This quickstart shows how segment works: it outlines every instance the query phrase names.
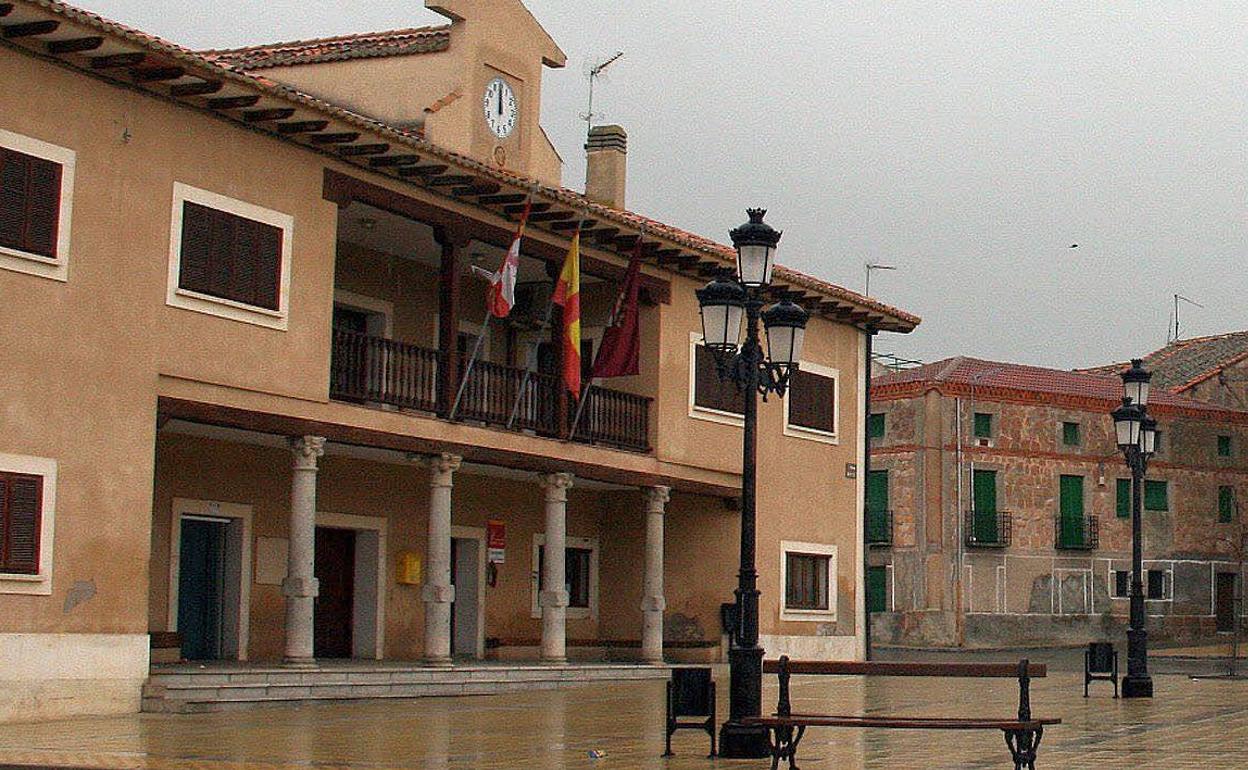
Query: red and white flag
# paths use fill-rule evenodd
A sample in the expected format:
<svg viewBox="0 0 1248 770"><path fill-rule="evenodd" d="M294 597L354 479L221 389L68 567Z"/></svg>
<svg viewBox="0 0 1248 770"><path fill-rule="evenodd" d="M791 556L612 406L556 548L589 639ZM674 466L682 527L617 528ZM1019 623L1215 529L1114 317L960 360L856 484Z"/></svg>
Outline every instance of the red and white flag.
<svg viewBox="0 0 1248 770"><path fill-rule="evenodd" d="M487 293L487 304L490 313L499 318L507 317L515 303L515 289L519 268L520 246L531 208L531 198L526 202L516 233L499 270L492 275Z"/></svg>

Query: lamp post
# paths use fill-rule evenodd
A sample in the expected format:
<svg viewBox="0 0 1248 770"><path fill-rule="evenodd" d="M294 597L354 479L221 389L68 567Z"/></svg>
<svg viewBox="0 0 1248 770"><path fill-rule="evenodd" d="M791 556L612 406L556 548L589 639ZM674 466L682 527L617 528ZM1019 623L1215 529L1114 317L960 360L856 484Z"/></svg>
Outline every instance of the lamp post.
<svg viewBox="0 0 1248 770"><path fill-rule="evenodd" d="M748 209L749 221L729 233L737 253L735 276L717 278L697 292L702 318L704 344L713 353L720 378L732 380L743 394L744 433L742 463L740 563L736 598L736 614L729 652L730 680L730 715L720 732L720 753L724 757L756 758L770 755L766 728L742 724L742 719L761 715L762 662L764 651L759 646L759 596L756 566L756 475L757 397L784 393L792 372L798 368L809 313L786 298L764 310L763 296L770 282L774 256L781 233L763 222L765 209ZM767 349L764 355L759 329L760 319L765 329ZM742 317L745 321L745 338L741 340Z"/></svg>
<svg viewBox="0 0 1248 770"><path fill-rule="evenodd" d="M1141 359L1133 359L1131 368L1122 374L1123 390L1122 405L1110 413L1114 422L1117 443L1132 474L1132 570L1128 640L1128 658L1127 673L1122 680L1122 694L1124 698L1153 697L1153 685L1147 669L1147 637L1142 578L1142 509L1143 483L1149 461L1156 449L1156 421L1147 415L1147 409L1151 373L1143 369Z"/></svg>

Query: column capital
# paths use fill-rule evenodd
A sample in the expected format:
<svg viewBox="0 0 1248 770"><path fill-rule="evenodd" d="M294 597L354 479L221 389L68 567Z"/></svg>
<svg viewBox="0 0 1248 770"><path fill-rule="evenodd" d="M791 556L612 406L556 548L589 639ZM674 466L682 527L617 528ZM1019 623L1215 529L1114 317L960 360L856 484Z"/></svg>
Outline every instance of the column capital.
<svg viewBox="0 0 1248 770"><path fill-rule="evenodd" d="M564 472L559 472L555 473L550 473L538 474L539 485L550 494L565 491L573 486L573 481L574 477L572 473Z"/></svg>
<svg viewBox="0 0 1248 770"><path fill-rule="evenodd" d="M316 470L318 458L323 456L326 438L315 436L304 436L300 437L290 437L289 446L294 456L294 469L299 470Z"/></svg>
<svg viewBox="0 0 1248 770"><path fill-rule="evenodd" d="M642 493L647 505L647 511L651 513L664 513L664 507L670 500L670 494L671 490L670 486L656 485L642 488Z"/></svg>
<svg viewBox="0 0 1248 770"><path fill-rule="evenodd" d="M451 486L451 475L461 467L463 460L462 456L449 453L441 453L432 455L409 454L407 458L415 464L430 470L433 477L431 483L438 485Z"/></svg>

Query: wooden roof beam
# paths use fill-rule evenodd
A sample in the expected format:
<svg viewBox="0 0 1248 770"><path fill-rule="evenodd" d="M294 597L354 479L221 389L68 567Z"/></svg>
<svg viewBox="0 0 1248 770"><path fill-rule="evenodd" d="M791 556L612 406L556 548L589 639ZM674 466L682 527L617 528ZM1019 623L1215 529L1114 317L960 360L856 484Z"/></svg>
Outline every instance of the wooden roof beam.
<svg viewBox="0 0 1248 770"><path fill-rule="evenodd" d="M348 144L354 142L359 139L360 135L358 132L335 132L315 135L308 138L310 143L318 145L337 144Z"/></svg>
<svg viewBox="0 0 1248 770"><path fill-rule="evenodd" d="M482 205L493 205L522 203L527 196L522 193L507 193L503 194L486 195L479 198L478 203Z"/></svg>
<svg viewBox="0 0 1248 770"><path fill-rule="evenodd" d="M597 227L592 229L583 231L581 235L590 237L599 243L609 243L621 230L616 227Z"/></svg>
<svg viewBox="0 0 1248 770"><path fill-rule="evenodd" d="M596 222L596 220L590 219L580 220L576 220L556 221L551 223L551 229L556 230L575 230L579 225L583 235L587 228L591 228Z"/></svg>
<svg viewBox="0 0 1248 770"><path fill-rule="evenodd" d="M181 67L170 66L168 67L161 67L141 69L136 68L130 70L130 77L137 83L145 83L172 80L177 80L185 75L185 69Z"/></svg>
<svg viewBox="0 0 1248 770"><path fill-rule="evenodd" d="M185 83L175 84L170 87L170 95L176 97L182 97L206 95L219 92L223 87L223 82L218 80L206 80L196 83Z"/></svg>
<svg viewBox="0 0 1248 770"><path fill-rule="evenodd" d="M431 178L426 183L431 186L449 186L464 185L473 181L473 177L469 175L459 174L448 174Z"/></svg>
<svg viewBox="0 0 1248 770"><path fill-rule="evenodd" d="M524 204L510 205L504 207L504 213L511 215L517 215L522 214L525 208ZM542 212L550 209L552 204L546 203L532 203L530 212Z"/></svg>
<svg viewBox="0 0 1248 770"><path fill-rule="evenodd" d="M577 212L570 210L536 212L530 214L529 221L534 222L552 222L558 220L576 220L578 216Z"/></svg>
<svg viewBox="0 0 1248 770"><path fill-rule="evenodd" d="M71 53L79 53L98 49L104 43L104 38L99 36L50 41L46 45L48 53L55 55L61 55Z"/></svg>
<svg viewBox="0 0 1248 770"><path fill-rule="evenodd" d="M406 178L415 176L422 177L433 177L445 173L450 167L443 164L435 164L433 165L401 167L398 170L398 174Z"/></svg>
<svg viewBox="0 0 1248 770"><path fill-rule="evenodd" d="M211 98L207 100L207 105L210 109L217 110L239 109L243 108L252 107L260 101L260 95L245 95L241 96L217 97Z"/></svg>
<svg viewBox="0 0 1248 770"><path fill-rule="evenodd" d="M473 183L467 186L456 188L452 190L452 195L459 197L475 197L493 194L498 192L501 188L500 184L485 179L477 178Z"/></svg>
<svg viewBox="0 0 1248 770"><path fill-rule="evenodd" d="M245 111L242 116L245 121L250 123L271 122L289 119L295 115L295 108L271 108Z"/></svg>
<svg viewBox="0 0 1248 770"><path fill-rule="evenodd" d="M12 11L15 6L11 3L0 3L0 17L8 16Z"/></svg>
<svg viewBox="0 0 1248 770"><path fill-rule="evenodd" d="M279 134L290 135L304 133L313 133L325 130L329 124L329 120L310 120L306 121L295 121L284 123L278 123L277 128Z"/></svg>
<svg viewBox="0 0 1248 770"><path fill-rule="evenodd" d="M673 263L681 254L683 250L676 248L665 248L656 250L653 255L660 265Z"/></svg>
<svg viewBox="0 0 1248 770"><path fill-rule="evenodd" d="M383 154L390 149L390 145L385 143L370 143L343 147L338 149L338 153L342 156L347 157L352 157L370 155L378 155Z"/></svg>
<svg viewBox="0 0 1248 770"><path fill-rule="evenodd" d="M138 52L133 52L90 57L90 66L94 69L99 70L137 66L143 63L147 57L146 53Z"/></svg>
<svg viewBox="0 0 1248 770"><path fill-rule="evenodd" d="M54 33L60 25L60 21L52 20L44 20L31 22L6 25L0 28L5 39L12 39Z"/></svg>
<svg viewBox="0 0 1248 770"><path fill-rule="evenodd" d="M409 166L418 164L422 160L420 156L412 154L400 154L396 155L388 155L371 158L369 161L369 165L376 168L381 167Z"/></svg>

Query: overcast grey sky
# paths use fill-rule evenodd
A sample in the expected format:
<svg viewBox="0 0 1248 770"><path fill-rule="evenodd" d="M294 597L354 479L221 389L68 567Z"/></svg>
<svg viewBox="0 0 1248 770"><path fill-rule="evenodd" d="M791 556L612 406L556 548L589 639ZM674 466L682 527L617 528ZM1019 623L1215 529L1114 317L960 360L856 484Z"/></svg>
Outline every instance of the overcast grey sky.
<svg viewBox="0 0 1248 770"><path fill-rule="evenodd" d="M872 277L873 295L923 316L924 324L910 336L883 335L876 349L929 360L963 354L1063 367L1119 360L1164 344L1174 291L1207 305L1182 308L1183 337L1248 328L1241 309L1248 286L1246 216L1248 169L1248 5L1241 3L957 3L800 0L764 4L722 0L526 0L527 5L568 54L568 68L546 71L543 122L566 161L564 184L579 189L583 179L582 140L588 64L619 49L626 53L597 92L600 112L629 131L629 208L723 241L749 205L767 206L771 223L785 230L780 261L857 290L863 289L865 260L895 264L899 269ZM377 2L316 0L74 0L100 13L192 47L221 47L440 22L419 0Z"/></svg>

